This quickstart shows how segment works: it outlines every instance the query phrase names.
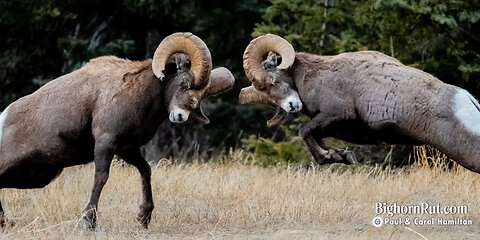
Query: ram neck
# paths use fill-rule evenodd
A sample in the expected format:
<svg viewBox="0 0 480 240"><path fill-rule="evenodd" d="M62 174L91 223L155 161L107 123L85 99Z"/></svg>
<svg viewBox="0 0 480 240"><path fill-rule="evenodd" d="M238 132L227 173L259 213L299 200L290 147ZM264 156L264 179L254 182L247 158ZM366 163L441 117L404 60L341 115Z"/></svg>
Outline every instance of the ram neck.
<svg viewBox="0 0 480 240"><path fill-rule="evenodd" d="M165 84L161 82L154 74L151 65L151 60L148 60L140 62L133 62L130 64L131 68L125 69L127 73L123 76L121 88L117 93L117 95L122 101L123 108L129 108L131 112L136 112L135 116L132 116L132 120L137 136L139 143L143 144L150 140L156 132L159 126L168 116L164 100L165 88Z"/></svg>
<svg viewBox="0 0 480 240"><path fill-rule="evenodd" d="M296 53L296 59L292 68L291 74L294 80L295 85L298 91L300 97L304 105L302 112L311 118L315 116L320 110L318 104L317 97L321 90L320 85L315 76L317 71L318 67L325 64L325 60L330 56L322 56L305 53Z"/></svg>

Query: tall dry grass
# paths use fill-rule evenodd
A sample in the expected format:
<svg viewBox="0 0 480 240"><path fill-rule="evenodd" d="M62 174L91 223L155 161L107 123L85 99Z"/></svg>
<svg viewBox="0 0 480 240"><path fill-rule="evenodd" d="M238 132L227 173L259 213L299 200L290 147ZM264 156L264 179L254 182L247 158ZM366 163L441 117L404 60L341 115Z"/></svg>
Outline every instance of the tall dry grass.
<svg viewBox="0 0 480 240"><path fill-rule="evenodd" d="M24 190L4 189L1 194L6 215L17 224L5 229L0 235L0 239L425 239L480 239L480 211L480 176L442 160L442 155L427 156L426 148L418 148L416 162L411 167L399 169L373 167L343 168L335 165L320 169L314 165L307 169L292 166L264 168L243 164L241 152L232 152L222 160L223 164L173 164L166 160L152 166L152 181L155 205L152 221L148 230L143 230L135 220L141 198L140 179L137 170L117 162L113 164L110 177L100 198L98 230L92 232L80 230L76 226L80 213L88 199L93 181L93 164L65 169L59 178L43 189ZM371 221L375 214L375 202L385 202L411 205L426 202L433 204L469 205L469 212L464 218L472 219L473 226L422 226L400 227L385 226L378 228L372 226Z"/></svg>

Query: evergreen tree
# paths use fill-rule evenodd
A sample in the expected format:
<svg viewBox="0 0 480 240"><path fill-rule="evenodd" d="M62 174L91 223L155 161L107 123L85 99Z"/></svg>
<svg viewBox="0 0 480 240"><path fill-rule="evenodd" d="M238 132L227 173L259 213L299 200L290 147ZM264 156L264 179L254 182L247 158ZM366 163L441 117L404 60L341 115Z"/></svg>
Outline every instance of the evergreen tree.
<svg viewBox="0 0 480 240"><path fill-rule="evenodd" d="M202 38L210 48L215 66L224 65L233 70L239 78L243 75L241 54L248 43L254 23L260 20L266 5L265 0L222 1L218 0L198 0L194 1L176 0L146 0L142 1L130 0L85 1L77 0L14 0L0 2L0 63L0 110L4 109L7 104L35 90L47 82L61 75L81 67L89 59L103 55L114 55L135 60L141 60L152 57L153 52L163 38L176 31L190 31Z"/></svg>
<svg viewBox="0 0 480 240"><path fill-rule="evenodd" d="M397 58L405 64L412 65L431 73L446 82L465 87L472 91L479 97L480 93L480 0L465 1L443 0L371 0L365 1L343 0L326 0L322 1L306 0L272 0L263 17L263 23L257 24L253 35L256 36L267 33L274 33L284 37L295 45L297 51L305 51L318 54L336 54L347 51L370 50L378 50Z"/></svg>

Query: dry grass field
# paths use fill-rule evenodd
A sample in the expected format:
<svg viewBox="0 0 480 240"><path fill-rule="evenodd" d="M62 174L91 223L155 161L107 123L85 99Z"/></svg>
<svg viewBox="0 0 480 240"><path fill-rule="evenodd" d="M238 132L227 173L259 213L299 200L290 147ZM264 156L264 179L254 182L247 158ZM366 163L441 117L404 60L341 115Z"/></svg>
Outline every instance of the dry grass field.
<svg viewBox="0 0 480 240"><path fill-rule="evenodd" d="M76 227L81 212L88 199L93 181L93 164L66 169L54 182L42 189L27 190L3 189L1 195L7 217L15 222L15 226L6 228L0 234L0 239L480 239L480 176L456 166L446 171L444 164L434 164L424 156L421 148L418 161L411 167L400 169L383 169L375 167L346 168L334 165L319 169L312 165L309 169L285 166L265 168L242 164L240 153L232 153L224 159L227 163L170 164L167 160L152 166L152 179L155 207L149 230L144 230L135 220L141 198L140 177L136 169L117 162L112 166L111 174L100 199L98 228L94 231L84 231ZM375 202L399 203L409 205L424 202L446 205L469 205L468 214L459 217L471 219L474 224L467 226L384 226L377 228L372 225L372 220L375 216ZM421 215L429 218L439 215Z"/></svg>

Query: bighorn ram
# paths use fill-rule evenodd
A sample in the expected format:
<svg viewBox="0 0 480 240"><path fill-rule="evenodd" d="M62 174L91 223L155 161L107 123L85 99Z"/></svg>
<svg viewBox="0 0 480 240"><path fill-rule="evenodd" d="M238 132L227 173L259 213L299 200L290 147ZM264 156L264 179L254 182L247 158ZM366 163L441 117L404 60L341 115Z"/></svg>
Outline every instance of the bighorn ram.
<svg viewBox="0 0 480 240"><path fill-rule="evenodd" d="M156 49L153 59L142 61L132 61L111 56L101 57L92 60L80 69L51 81L35 92L16 101L7 107L0 116L0 188L42 188L62 172L63 168L94 161L95 167L94 184L89 202L83 211L81 223L84 228L94 228L96 224L96 213L98 202L102 189L108 178L110 166L114 153L139 170L142 179L143 199L137 219L147 229L154 206L151 189L151 168L141 154L139 148L153 137L160 123L168 117L173 122L185 122L190 114L204 124L210 122L203 114L200 106L202 99L229 89L233 86L234 80L233 75L225 68L218 68L211 71L212 65L210 53L206 45L201 39L190 33L175 33L165 38ZM5 225L5 217L0 203L0 224Z"/></svg>
<svg viewBox="0 0 480 240"><path fill-rule="evenodd" d="M424 143L435 147L463 166L475 172L480 172L480 105L466 90L442 82L428 73L404 65L395 59L376 51L365 51L345 53L334 56L322 56L305 53L296 53L291 45L279 36L267 34L251 41L244 53L244 69L253 86L242 88L239 98L241 104L260 103L277 106L277 114L269 121L268 125L278 124L288 113L302 111L312 119L300 127L300 134L317 162L322 163L345 158L345 151L327 149L321 141L326 137L332 137L360 144L375 144L383 142L393 144L419 144ZM277 54L281 55L281 64L277 66L279 59Z"/></svg>

